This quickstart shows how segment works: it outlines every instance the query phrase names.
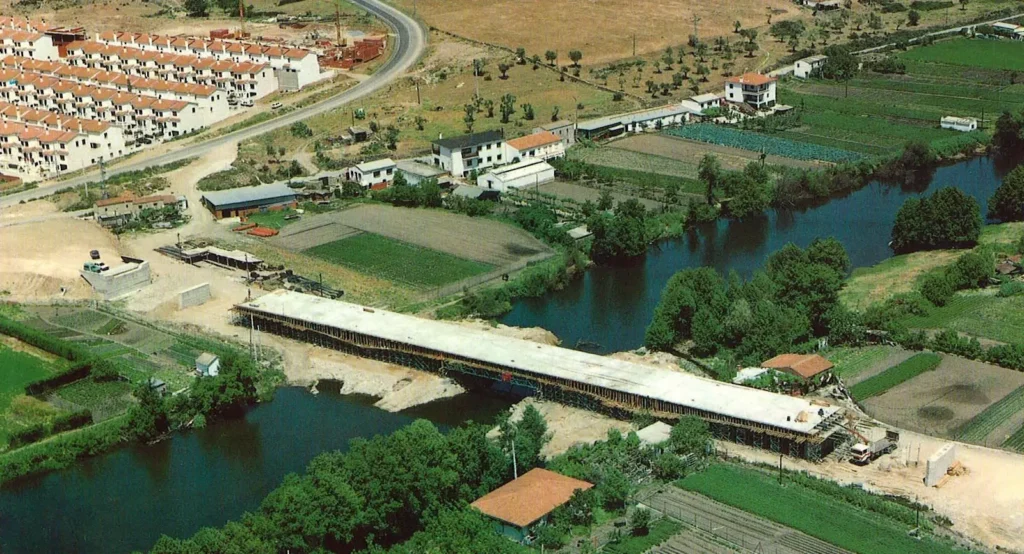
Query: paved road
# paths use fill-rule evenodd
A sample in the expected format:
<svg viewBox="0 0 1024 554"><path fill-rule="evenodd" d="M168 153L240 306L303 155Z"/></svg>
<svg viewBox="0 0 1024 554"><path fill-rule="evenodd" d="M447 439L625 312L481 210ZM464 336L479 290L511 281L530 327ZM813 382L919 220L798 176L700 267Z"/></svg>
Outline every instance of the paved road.
<svg viewBox="0 0 1024 554"><path fill-rule="evenodd" d="M908 43L912 44L920 41L924 39L949 34L959 33L965 29L968 29L986 25L991 25L995 23L1008 21L1023 17L1022 13L989 21L958 26L933 32L908 40ZM854 54L860 55L895 47L897 43L890 43L854 52Z"/></svg>
<svg viewBox="0 0 1024 554"><path fill-rule="evenodd" d="M351 0L356 4L377 16L396 32L392 39L394 47L391 58L374 73L356 86L326 100L291 112L283 116L224 135L199 142L153 157L124 165L108 172L108 176L157 165L161 165L184 159L201 155L210 149L228 143L248 139L334 109L366 96L384 87L400 76L413 65L426 48L426 36L422 27L408 16L378 0ZM0 198L0 209L23 201L47 196L60 189L79 186L99 180L99 171L95 170L75 178L44 185L34 189Z"/></svg>

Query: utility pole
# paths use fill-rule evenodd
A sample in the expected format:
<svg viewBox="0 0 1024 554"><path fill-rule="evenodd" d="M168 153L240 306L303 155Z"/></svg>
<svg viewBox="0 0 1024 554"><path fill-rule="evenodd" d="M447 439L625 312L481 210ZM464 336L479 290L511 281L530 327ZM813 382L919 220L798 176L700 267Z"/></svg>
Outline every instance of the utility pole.
<svg viewBox="0 0 1024 554"><path fill-rule="evenodd" d="M632 45L633 43L632 54L634 58L636 55L636 34L634 33L632 37Z"/></svg>
<svg viewBox="0 0 1024 554"><path fill-rule="evenodd" d="M420 91L420 86L418 78L414 81L415 83L417 98L417 104L420 105L422 104L421 100Z"/></svg>
<svg viewBox="0 0 1024 554"><path fill-rule="evenodd" d="M335 22L336 32L336 45L340 46L342 42L342 38L340 18L340 3L336 3L336 14Z"/></svg>
<svg viewBox="0 0 1024 554"><path fill-rule="evenodd" d="M782 469L783 455L780 451L779 466L779 484L782 485Z"/></svg>

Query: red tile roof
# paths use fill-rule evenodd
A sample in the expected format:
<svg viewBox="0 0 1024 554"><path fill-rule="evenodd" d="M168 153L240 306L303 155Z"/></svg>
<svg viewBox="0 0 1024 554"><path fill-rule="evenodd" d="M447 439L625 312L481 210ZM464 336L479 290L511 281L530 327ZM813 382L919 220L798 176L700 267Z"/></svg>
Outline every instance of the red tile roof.
<svg viewBox="0 0 1024 554"><path fill-rule="evenodd" d="M560 137L548 131L542 131L507 141L507 144L521 152L525 150L559 142L562 141Z"/></svg>
<svg viewBox="0 0 1024 554"><path fill-rule="evenodd" d="M592 488L593 484L561 475L545 469L535 468L520 477L485 495L470 505L491 517L522 527L529 526L569 500L573 493L578 489L585 490Z"/></svg>
<svg viewBox="0 0 1024 554"><path fill-rule="evenodd" d="M804 355L802 354L781 354L762 363L762 367L780 370L808 379L818 374L833 368L834 366L831 362L821 356L813 354Z"/></svg>
<svg viewBox="0 0 1024 554"><path fill-rule="evenodd" d="M759 73L748 72L736 77L731 77L727 79L727 82L737 84L758 86L777 81L776 79Z"/></svg>

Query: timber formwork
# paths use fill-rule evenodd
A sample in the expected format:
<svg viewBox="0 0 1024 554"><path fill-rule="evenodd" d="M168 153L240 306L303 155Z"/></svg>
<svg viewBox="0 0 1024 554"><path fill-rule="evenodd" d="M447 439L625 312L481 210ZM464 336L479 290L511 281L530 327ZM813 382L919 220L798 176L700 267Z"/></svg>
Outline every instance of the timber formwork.
<svg viewBox="0 0 1024 554"><path fill-rule="evenodd" d="M264 312L240 304L233 309L245 326L253 325L260 330L363 357L444 375L456 373L509 383L533 390L540 397L565 404L624 418L634 413L643 412L659 418L676 419L685 415L697 416L708 422L716 438L768 449L793 456L820 459L834 448L831 438L832 428L830 419L815 427L815 434L804 434L762 423L745 420L579 381L561 378L463 357L458 355L295 318Z"/></svg>

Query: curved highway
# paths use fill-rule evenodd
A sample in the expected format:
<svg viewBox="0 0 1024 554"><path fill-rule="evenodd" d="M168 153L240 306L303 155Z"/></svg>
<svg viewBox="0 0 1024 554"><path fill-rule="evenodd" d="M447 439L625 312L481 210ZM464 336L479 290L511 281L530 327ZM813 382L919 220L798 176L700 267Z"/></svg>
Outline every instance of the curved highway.
<svg viewBox="0 0 1024 554"><path fill-rule="evenodd" d="M423 28L413 19L396 9L378 0L350 0L355 4L375 15L394 30L392 55L378 70L365 80L347 90L320 102L298 109L276 118L230 133L191 144L163 154L123 165L107 172L108 176L157 165L161 165L201 155L213 147L254 137L342 106L373 93L399 77L414 64L425 49L426 37ZM80 176L0 198L0 207L6 207L20 202L47 196L60 189L79 186L99 180L99 170L93 170Z"/></svg>

